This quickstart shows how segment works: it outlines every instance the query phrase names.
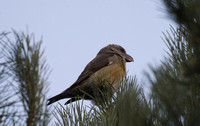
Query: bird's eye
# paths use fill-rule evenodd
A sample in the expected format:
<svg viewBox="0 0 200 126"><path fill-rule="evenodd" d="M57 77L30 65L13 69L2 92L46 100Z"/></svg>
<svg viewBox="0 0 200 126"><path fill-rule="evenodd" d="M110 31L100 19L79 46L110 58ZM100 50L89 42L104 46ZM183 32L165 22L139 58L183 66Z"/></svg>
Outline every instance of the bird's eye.
<svg viewBox="0 0 200 126"><path fill-rule="evenodd" d="M119 50L123 53L125 53L125 50L122 48Z"/></svg>

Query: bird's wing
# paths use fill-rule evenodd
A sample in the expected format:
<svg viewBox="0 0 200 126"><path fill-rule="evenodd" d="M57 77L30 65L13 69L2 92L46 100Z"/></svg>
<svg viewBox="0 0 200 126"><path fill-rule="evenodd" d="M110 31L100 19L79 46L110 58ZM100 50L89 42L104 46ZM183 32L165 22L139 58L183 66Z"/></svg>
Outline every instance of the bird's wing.
<svg viewBox="0 0 200 126"><path fill-rule="evenodd" d="M81 84L81 82L82 82L87 79L94 73L102 68L107 66L111 64L112 63L111 58L114 55L112 54L100 54L102 55L98 55L90 62L88 64L80 75L77 80L72 86L68 88L68 90L73 88Z"/></svg>

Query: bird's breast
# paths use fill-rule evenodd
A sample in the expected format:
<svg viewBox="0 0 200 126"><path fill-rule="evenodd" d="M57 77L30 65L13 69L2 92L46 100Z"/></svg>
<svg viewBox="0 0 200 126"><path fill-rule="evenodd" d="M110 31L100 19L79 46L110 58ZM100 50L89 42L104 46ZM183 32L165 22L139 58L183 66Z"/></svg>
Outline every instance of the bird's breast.
<svg viewBox="0 0 200 126"><path fill-rule="evenodd" d="M105 67L97 71L92 75L92 79L94 80L95 79L100 79L104 81L104 80L110 83L114 88L116 90L119 88L121 81L123 78L126 72L126 71L125 67L126 68L125 64L115 63L117 64L113 64Z"/></svg>

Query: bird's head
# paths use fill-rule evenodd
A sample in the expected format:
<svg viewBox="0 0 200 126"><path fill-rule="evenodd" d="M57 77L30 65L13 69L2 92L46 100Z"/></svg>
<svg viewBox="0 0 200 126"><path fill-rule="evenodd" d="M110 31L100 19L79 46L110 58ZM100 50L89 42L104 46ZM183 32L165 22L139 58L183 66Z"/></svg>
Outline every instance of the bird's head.
<svg viewBox="0 0 200 126"><path fill-rule="evenodd" d="M119 45L113 44L111 44L101 49L98 54L107 53L115 54L118 55L124 59L125 59L126 62L130 62L134 61L132 57L131 56L127 54L125 49Z"/></svg>

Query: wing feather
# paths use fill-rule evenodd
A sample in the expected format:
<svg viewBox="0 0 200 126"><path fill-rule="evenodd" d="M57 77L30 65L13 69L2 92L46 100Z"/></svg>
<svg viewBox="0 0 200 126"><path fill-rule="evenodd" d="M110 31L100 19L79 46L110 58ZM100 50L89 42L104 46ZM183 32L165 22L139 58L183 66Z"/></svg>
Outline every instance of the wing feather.
<svg viewBox="0 0 200 126"><path fill-rule="evenodd" d="M88 64L80 75L77 80L72 86L68 88L68 90L73 88L81 84L81 82L82 82L87 79L94 73L102 68L107 66L110 65L110 61L108 60L114 55L112 54L100 54L102 55L98 55L90 62Z"/></svg>

